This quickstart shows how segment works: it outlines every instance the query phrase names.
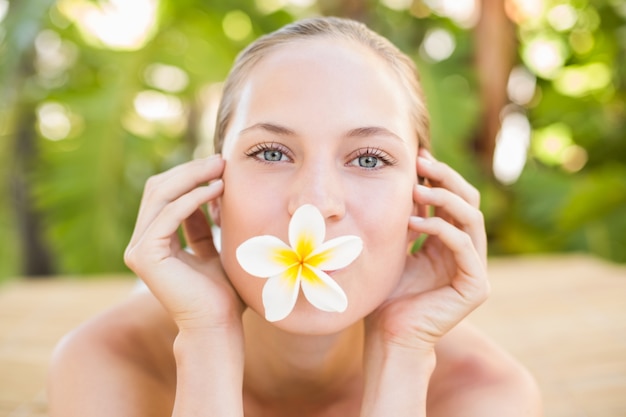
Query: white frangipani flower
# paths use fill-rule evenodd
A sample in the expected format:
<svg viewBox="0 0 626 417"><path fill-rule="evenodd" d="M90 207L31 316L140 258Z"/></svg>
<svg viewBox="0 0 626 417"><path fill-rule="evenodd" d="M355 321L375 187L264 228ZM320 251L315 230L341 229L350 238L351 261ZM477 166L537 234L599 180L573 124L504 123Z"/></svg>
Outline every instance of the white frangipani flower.
<svg viewBox="0 0 626 417"><path fill-rule="evenodd" d="M236 251L237 260L245 271L254 276L268 279L263 289L263 301L266 319L273 322L284 319L293 310L301 287L305 298L314 306L322 311L343 312L347 307L347 297L341 288L325 271L334 271L345 267L357 258L362 250L362 240L356 236L343 236L324 242L325 232L324 217L314 205L303 205L296 210L290 222L288 231L289 245L278 238L270 235L256 236L242 243Z"/></svg>

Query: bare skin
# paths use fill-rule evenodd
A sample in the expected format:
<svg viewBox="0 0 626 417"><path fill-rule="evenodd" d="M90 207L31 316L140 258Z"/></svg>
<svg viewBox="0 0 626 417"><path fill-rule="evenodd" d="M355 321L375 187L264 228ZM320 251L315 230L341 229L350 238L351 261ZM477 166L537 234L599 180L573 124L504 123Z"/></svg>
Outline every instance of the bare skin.
<svg viewBox="0 0 626 417"><path fill-rule="evenodd" d="M59 346L53 359L50 377L49 408L51 416L126 416L171 416L175 397L176 377L176 365L172 347L178 332L176 326L156 299L150 293L142 291L90 321L68 336ZM540 416L539 395L532 377L509 355L469 325L461 324L443 338L436 347L437 365L430 381L428 397L427 416ZM344 416L358 416L362 394L362 373L358 373L342 387L341 394L332 395L332 404L320 410L320 403L310 404L293 400L292 408L285 408L285 397L279 396L273 401L258 401L251 389L244 392L246 416ZM110 401L122 397L124 401Z"/></svg>
<svg viewBox="0 0 626 417"><path fill-rule="evenodd" d="M541 416L538 393L531 378L516 362L463 321L490 293L486 270L487 245L478 191L450 167L417 146L401 86L384 61L358 44L321 39L282 46L257 64L227 136L224 159L218 156L181 165L148 180L125 262L151 289L133 296L76 331L57 350L51 371L50 416L304 416L416 417L433 416ZM234 249L245 240L259 234L283 235L294 209L304 204L314 204L324 216L329 237L357 233L364 241L364 253L353 264L332 274L351 300L346 311L340 314L318 311L300 297L288 318L272 323L265 321L260 300L263 281L245 274L234 258ZM212 217L222 228L222 252L215 251L209 223L200 207L208 204ZM419 252L408 254L406 248L419 233L429 235ZM192 253L184 250L176 234L181 225ZM417 177L425 178L431 187L418 186Z"/></svg>

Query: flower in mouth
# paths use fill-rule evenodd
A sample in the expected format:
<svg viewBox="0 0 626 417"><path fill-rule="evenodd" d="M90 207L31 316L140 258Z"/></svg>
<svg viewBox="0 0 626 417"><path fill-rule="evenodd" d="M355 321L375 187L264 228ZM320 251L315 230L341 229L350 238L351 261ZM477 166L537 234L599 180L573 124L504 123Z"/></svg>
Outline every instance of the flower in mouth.
<svg viewBox="0 0 626 417"><path fill-rule="evenodd" d="M324 217L314 205L303 205L296 210L290 221L288 233L289 246L277 237L269 235L258 236L251 238L240 245L236 252L237 259L242 268L251 275L267 279L262 295L266 319L271 322L285 319L294 308L301 287L305 298L314 306L322 311L335 312L343 312L347 308L348 300L343 290L325 271L334 271L345 267L357 258L362 250L362 240L356 236L342 236L324 242L325 232Z"/></svg>

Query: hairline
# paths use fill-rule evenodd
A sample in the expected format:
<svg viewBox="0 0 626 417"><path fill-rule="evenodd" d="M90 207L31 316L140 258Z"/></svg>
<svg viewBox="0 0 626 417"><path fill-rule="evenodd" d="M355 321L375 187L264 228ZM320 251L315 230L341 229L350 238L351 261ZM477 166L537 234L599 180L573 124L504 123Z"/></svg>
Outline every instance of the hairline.
<svg viewBox="0 0 626 417"><path fill-rule="evenodd" d="M407 99L410 107L409 115L419 147L430 148L429 131L429 118L424 96L414 62L388 39L370 29L362 23L334 17L328 18L312 18L293 23L271 33L262 36L240 52L231 71L222 99L225 97L229 100L227 117L221 122L224 102L220 104L214 142L217 151L223 147L227 131L239 106L242 91L246 83L250 81L252 71L258 63L281 47L305 41L318 41L322 39L336 39L357 44L366 49L388 64ZM333 26L332 21L341 23ZM408 69L412 74L406 74Z"/></svg>

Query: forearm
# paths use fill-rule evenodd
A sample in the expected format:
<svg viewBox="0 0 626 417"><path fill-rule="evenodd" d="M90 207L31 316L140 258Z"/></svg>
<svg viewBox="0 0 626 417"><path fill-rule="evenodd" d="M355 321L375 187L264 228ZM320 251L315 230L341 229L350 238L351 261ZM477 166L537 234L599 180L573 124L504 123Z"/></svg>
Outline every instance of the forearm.
<svg viewBox="0 0 626 417"><path fill-rule="evenodd" d="M177 386L173 417L213 416L218 417L243 417L242 391L244 358L243 353L243 338L241 330L220 329L208 331L204 330L182 331L178 335L174 345L177 370Z"/></svg>
<svg viewBox="0 0 626 417"><path fill-rule="evenodd" d="M419 351L403 347L385 346L377 341L368 341L366 345L365 376L365 386L362 406L361 417L383 417L387 416L402 417L426 417L426 401L429 382L436 363L434 351Z"/></svg>

